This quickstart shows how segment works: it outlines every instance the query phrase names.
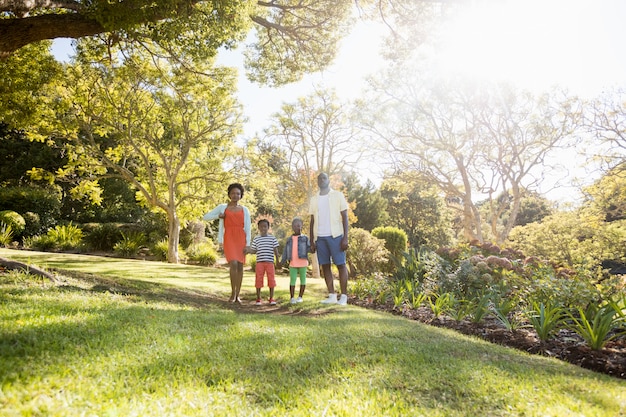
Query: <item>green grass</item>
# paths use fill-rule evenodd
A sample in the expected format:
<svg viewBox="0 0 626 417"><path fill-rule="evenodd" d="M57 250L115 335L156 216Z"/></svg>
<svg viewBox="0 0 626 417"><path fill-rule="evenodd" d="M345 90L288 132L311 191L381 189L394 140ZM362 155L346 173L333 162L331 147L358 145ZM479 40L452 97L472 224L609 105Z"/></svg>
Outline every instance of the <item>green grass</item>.
<svg viewBox="0 0 626 417"><path fill-rule="evenodd" d="M228 294L227 271L202 267L88 257L77 255L38 254L0 249L0 256L24 261L29 257L34 264L101 275L119 284L103 286L101 281L64 276L61 286L23 274L0 275L0 416L227 416L613 416L626 415L626 382L547 358L530 355L384 313L353 307L323 307L317 302L323 294L321 279L311 285L317 287L307 302L294 306L286 304L278 311L239 307L214 301L207 295L207 303L175 302L176 285L193 289L193 295ZM252 296L252 274L246 273L244 289ZM287 283L278 281L285 300Z"/></svg>

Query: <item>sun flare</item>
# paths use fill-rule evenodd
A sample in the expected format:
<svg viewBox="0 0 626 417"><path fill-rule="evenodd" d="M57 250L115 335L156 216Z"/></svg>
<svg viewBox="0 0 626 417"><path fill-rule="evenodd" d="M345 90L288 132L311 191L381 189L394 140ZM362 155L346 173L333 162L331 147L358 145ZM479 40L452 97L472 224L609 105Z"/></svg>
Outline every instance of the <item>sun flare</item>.
<svg viewBox="0 0 626 417"><path fill-rule="evenodd" d="M461 74L477 79L499 80L508 81L529 89L544 89L554 84L562 84L582 91L593 89L608 82L617 82L624 79L625 65L618 48L625 32L620 21L625 17L626 7L619 1L559 0L529 1L512 0L503 2L480 1L465 8L446 24L442 31L444 38L437 52L437 64L444 73Z"/></svg>

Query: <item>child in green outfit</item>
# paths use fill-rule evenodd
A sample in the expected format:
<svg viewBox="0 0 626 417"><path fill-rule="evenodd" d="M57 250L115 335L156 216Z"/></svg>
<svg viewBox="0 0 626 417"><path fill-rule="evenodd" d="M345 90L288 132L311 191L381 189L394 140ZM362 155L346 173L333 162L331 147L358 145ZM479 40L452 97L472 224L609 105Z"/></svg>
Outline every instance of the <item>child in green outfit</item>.
<svg viewBox="0 0 626 417"><path fill-rule="evenodd" d="M297 217L292 220L293 235L287 239L280 263L285 264L289 260L290 284L290 301L292 304L302 302L302 298L306 287L306 275L308 264L308 255L311 246L309 238L301 233L303 225L303 220ZM299 298L295 298L295 286L298 275L300 278Z"/></svg>

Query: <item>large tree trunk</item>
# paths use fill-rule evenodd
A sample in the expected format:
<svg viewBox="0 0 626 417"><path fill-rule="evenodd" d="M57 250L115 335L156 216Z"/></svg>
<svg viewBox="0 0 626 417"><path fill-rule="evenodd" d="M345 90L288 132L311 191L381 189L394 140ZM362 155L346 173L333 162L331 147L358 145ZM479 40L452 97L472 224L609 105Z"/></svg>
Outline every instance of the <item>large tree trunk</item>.
<svg viewBox="0 0 626 417"><path fill-rule="evenodd" d="M178 263L179 257L178 252L178 248L180 236L180 221L175 211L168 213L169 222L168 223L168 250L167 259L168 263Z"/></svg>

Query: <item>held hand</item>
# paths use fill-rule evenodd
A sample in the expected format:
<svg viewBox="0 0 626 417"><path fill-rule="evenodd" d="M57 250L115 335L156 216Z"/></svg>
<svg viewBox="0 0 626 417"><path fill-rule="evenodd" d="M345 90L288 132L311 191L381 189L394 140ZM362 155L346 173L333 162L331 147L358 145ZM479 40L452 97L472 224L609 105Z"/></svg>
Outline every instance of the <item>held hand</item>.
<svg viewBox="0 0 626 417"><path fill-rule="evenodd" d="M223 219L225 218L225 212L223 212L219 214L218 217L218 218Z"/></svg>
<svg viewBox="0 0 626 417"><path fill-rule="evenodd" d="M347 236L344 236L341 241L340 243L340 247L341 251L346 251L348 248L348 240Z"/></svg>
<svg viewBox="0 0 626 417"><path fill-rule="evenodd" d="M311 242L310 247L310 251L311 253L315 253L316 251L316 246L315 242Z"/></svg>

